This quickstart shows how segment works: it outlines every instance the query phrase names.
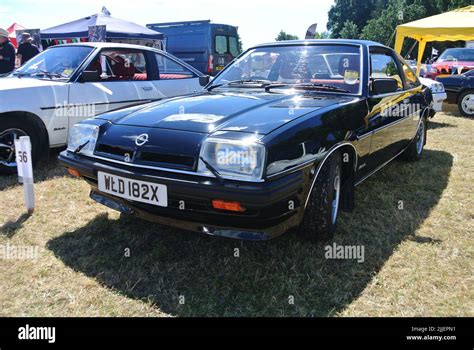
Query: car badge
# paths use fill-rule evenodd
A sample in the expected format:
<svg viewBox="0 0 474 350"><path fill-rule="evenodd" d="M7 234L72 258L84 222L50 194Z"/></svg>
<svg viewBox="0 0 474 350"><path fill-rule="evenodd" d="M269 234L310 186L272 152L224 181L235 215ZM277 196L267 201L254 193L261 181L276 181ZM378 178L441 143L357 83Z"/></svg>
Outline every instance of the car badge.
<svg viewBox="0 0 474 350"><path fill-rule="evenodd" d="M148 142L148 138L149 138L148 134L142 134L138 136L135 142L137 146L142 146L146 143Z"/></svg>

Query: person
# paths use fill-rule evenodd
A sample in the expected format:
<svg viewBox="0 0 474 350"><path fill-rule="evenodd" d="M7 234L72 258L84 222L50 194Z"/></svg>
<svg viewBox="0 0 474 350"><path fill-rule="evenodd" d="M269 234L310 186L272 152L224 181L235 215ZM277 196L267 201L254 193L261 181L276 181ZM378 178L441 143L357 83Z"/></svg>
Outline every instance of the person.
<svg viewBox="0 0 474 350"><path fill-rule="evenodd" d="M8 32L4 29L0 28L0 75L4 75L13 71L15 67L15 49L13 45L10 41L8 36Z"/></svg>
<svg viewBox="0 0 474 350"><path fill-rule="evenodd" d="M33 39L30 34L25 32L26 33L22 33L22 39L20 44L18 47L17 55L20 60L22 65L32 58L38 54L39 54L39 50L37 46L33 44L32 45Z"/></svg>

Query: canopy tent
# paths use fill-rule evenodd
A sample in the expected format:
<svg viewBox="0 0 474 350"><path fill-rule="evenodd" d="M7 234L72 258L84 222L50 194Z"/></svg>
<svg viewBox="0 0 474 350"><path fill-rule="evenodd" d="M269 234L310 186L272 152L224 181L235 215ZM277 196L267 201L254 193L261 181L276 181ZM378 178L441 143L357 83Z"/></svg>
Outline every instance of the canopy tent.
<svg viewBox="0 0 474 350"><path fill-rule="evenodd" d="M419 44L417 66L417 74L419 74L423 55L427 42L438 41L474 40L474 5L472 5L447 12L397 26L396 32L395 51L401 53L404 40L407 37L417 40Z"/></svg>
<svg viewBox="0 0 474 350"><path fill-rule="evenodd" d="M162 41L165 38L163 34L132 22L112 17L106 12L96 14L74 21L46 29L41 31L41 39L50 40L55 39L61 41L68 39L81 39L88 38L89 26L106 26L106 37L108 41L121 42L129 40Z"/></svg>
<svg viewBox="0 0 474 350"><path fill-rule="evenodd" d="M21 25L17 23L13 23L11 26L6 29L9 35L9 39L12 44L17 48L18 44L16 38L16 30L22 30L27 29Z"/></svg>

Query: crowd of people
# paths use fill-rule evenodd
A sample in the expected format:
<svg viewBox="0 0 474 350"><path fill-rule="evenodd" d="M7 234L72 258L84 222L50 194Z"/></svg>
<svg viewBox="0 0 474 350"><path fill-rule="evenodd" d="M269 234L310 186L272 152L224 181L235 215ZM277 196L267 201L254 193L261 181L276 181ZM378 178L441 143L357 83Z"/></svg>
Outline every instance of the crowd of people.
<svg viewBox="0 0 474 350"><path fill-rule="evenodd" d="M17 58L20 62L20 65L22 65L35 56L40 52L38 47L33 44L33 39L30 34L26 32L22 34L22 38L17 50L15 49L14 45L10 41L8 32L4 29L0 28L0 75L4 75L12 72L15 68L15 62Z"/></svg>

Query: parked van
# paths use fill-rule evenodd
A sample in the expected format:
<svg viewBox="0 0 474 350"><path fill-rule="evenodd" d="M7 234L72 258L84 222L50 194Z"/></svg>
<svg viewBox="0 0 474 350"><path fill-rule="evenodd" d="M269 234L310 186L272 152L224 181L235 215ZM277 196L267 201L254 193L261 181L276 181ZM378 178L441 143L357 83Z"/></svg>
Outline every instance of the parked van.
<svg viewBox="0 0 474 350"><path fill-rule="evenodd" d="M240 53L239 40L238 41L237 27L223 24L215 24L208 20L196 21L179 22L147 24L147 27L162 33L166 36L166 51L174 55L197 69L203 73L211 75L215 75L220 71Z"/></svg>

